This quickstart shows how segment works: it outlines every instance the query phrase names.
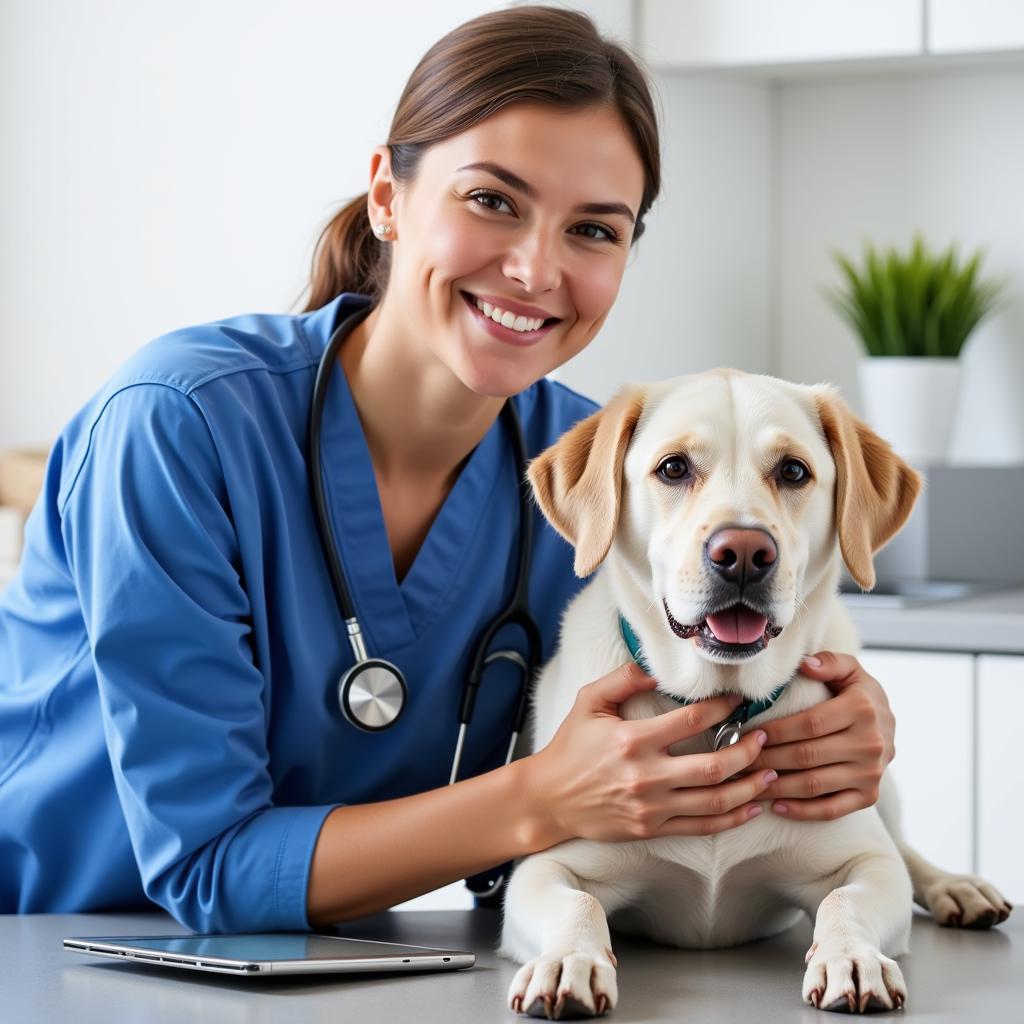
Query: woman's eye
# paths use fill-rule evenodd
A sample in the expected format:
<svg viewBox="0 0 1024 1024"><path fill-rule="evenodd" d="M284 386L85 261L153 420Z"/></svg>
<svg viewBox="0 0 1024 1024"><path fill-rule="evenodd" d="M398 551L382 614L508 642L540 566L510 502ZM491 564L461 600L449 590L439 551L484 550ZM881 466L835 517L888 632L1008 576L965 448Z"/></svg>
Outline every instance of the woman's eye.
<svg viewBox="0 0 1024 1024"><path fill-rule="evenodd" d="M505 198L499 194L491 192L481 191L470 194L471 198L480 205L487 209L497 212L504 212L499 208L503 205L508 208L509 212L512 212L511 206Z"/></svg>
<svg viewBox="0 0 1024 1024"><path fill-rule="evenodd" d="M515 213L510 201L499 193L485 190L470 193L470 198L479 205L492 212ZM619 237L610 227L594 222L588 222L575 226L572 231L586 238L594 240L606 240L612 242L619 242Z"/></svg>
<svg viewBox="0 0 1024 1024"><path fill-rule="evenodd" d="M662 461L657 468L657 473L663 480L673 483L683 480L689 475L690 470L687 462L683 457L673 456Z"/></svg>
<svg viewBox="0 0 1024 1024"><path fill-rule="evenodd" d="M605 239L612 242L617 242L619 239L617 234L609 228L603 225L591 222L588 222L577 226L579 230L585 237L597 240ZM597 232L597 234L588 233L591 229Z"/></svg>
<svg viewBox="0 0 1024 1024"><path fill-rule="evenodd" d="M810 476L809 469L801 462L794 459L790 459L781 463L778 469L779 478L784 482L788 484L799 484L807 482Z"/></svg>

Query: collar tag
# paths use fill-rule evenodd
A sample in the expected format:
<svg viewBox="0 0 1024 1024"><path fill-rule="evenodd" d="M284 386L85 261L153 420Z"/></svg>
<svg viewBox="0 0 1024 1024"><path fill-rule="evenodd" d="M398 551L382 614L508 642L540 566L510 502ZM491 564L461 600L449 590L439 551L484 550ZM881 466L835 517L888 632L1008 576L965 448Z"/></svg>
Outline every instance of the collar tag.
<svg viewBox="0 0 1024 1024"><path fill-rule="evenodd" d="M738 742L742 734L742 726L751 719L772 707L782 694L788 683L788 679L776 687L768 697L758 701L747 700L736 708L725 722L707 731L709 740L712 744L715 751ZM646 672L651 675L650 670L641 652L641 645L638 637L626 619L619 613L620 633L634 661ZM669 697L681 706L686 706L694 702L688 699L677 697L658 688L656 692Z"/></svg>
<svg viewBox="0 0 1024 1024"><path fill-rule="evenodd" d="M740 723L730 720L719 725L715 731L713 741L713 748L716 752L724 747L733 745L739 741L742 735Z"/></svg>

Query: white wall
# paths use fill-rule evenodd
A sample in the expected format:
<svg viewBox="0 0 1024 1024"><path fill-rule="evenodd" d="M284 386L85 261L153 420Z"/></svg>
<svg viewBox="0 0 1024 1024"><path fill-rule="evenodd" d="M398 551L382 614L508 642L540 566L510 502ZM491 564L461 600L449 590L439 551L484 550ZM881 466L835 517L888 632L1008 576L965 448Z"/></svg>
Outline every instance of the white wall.
<svg viewBox="0 0 1024 1024"><path fill-rule="evenodd" d="M963 352L965 380L951 447L951 462L1024 462L1024 70L988 71L948 68L938 71L797 81L775 86L778 124L777 260L779 373L797 381L832 380L857 406L856 366L860 343L819 293L820 286L839 280L829 253L833 247L861 259L864 240L904 247L918 230L937 248L958 241L961 253L982 245L988 251L982 270L1010 277L1006 308L980 327Z"/></svg>
<svg viewBox="0 0 1024 1024"><path fill-rule="evenodd" d="M167 4L117 0L3 0L0 10L0 443L48 446L69 416L131 352L152 337L180 326L249 311L288 311L307 283L312 252L319 230L341 203L366 188L370 149L384 140L401 87L426 48L457 23L504 4L488 0L453 0L388 8L352 0L180 0Z"/></svg>

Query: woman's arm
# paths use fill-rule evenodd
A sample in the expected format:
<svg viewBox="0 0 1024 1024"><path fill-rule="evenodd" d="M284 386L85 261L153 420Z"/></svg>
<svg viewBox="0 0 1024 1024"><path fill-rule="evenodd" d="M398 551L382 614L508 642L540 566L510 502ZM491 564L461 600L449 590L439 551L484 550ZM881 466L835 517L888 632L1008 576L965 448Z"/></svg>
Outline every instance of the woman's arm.
<svg viewBox="0 0 1024 1024"><path fill-rule="evenodd" d="M770 738L751 769L771 768L780 771L780 778L765 790L762 798L776 800L771 810L797 820L830 820L872 805L877 801L882 775L894 756L895 720L881 685L851 655L821 652L801 664L801 674L826 683L836 696L799 713L774 720L762 726Z"/></svg>
<svg viewBox="0 0 1024 1024"><path fill-rule="evenodd" d="M275 806L267 739L267 681L254 660L250 601L243 584L237 532L213 435L195 398L162 383L137 383L102 397L78 433L88 438L67 470L59 527L78 591L95 667L99 706L114 782L146 894L187 927L198 932L253 932L304 929L309 856L330 806Z"/></svg>
<svg viewBox="0 0 1024 1024"><path fill-rule="evenodd" d="M307 915L311 926L317 927L382 910L433 889L554 844L559 840L528 793L528 758L451 785L395 800L335 808L325 819L312 859L307 894Z"/></svg>
<svg viewBox="0 0 1024 1024"><path fill-rule="evenodd" d="M624 841L666 835L709 834L736 827L749 820L752 805L769 781L760 773L740 779L731 778L750 765L761 749L756 731L717 753L670 756L665 748L724 720L740 699L720 697L646 721L622 721L617 706L631 695L655 683L631 662L579 691L575 704L550 743L539 752L481 776L401 799L334 809L326 818L314 851L307 890L307 917L314 927L381 910L442 885L577 836L605 841Z"/></svg>

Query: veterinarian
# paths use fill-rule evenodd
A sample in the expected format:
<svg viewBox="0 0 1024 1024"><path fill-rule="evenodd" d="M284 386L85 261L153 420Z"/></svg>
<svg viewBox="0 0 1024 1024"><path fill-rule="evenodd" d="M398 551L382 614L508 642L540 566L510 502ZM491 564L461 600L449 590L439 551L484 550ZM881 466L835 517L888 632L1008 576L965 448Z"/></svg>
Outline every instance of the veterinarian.
<svg viewBox="0 0 1024 1024"><path fill-rule="evenodd" d="M570 10L521 7L489 14L456 28L428 51L402 93L387 142L372 153L369 190L339 211L320 237L307 309L299 315L249 315L176 331L140 349L69 423L53 447L42 493L28 521L21 571L0 597L0 912L69 912L159 905L195 931L299 930L375 911L574 836L613 840L742 828L755 799L779 798L772 812L806 820L836 817L874 803L895 730L883 690L851 658L824 654L806 672L829 683L836 697L713 754L670 758L651 729L616 715L625 697L656 684L623 656L624 668L585 686L562 728L546 749L503 766L519 704L521 664L507 654L487 669L462 747L458 781L448 785L470 659L482 633L513 600L522 531L516 431L531 459L597 406L545 376L589 345L606 319L660 183L658 132L648 84L632 58ZM571 549L534 510L524 590L543 660L553 652L561 613L579 588ZM338 687L362 650L393 686L383 728L357 720L375 698ZM317 467L310 467L307 444L317 366L341 323L345 339L326 369ZM672 739L682 739L726 718L735 702L719 698L673 713ZM359 623L347 626L326 551L332 543ZM529 656L522 628L508 624L491 646ZM322 544L310 476L319 472L328 533ZM511 402L519 426L501 412Z"/></svg>

